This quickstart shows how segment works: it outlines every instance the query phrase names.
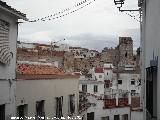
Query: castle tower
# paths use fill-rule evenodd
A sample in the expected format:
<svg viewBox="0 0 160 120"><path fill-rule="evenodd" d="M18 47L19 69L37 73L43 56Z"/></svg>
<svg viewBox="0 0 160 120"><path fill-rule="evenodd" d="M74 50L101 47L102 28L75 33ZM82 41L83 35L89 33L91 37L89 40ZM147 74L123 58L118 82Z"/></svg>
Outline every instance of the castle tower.
<svg viewBox="0 0 160 120"><path fill-rule="evenodd" d="M127 65L131 65L132 64L133 56L133 41L131 37L119 37L119 47L118 45L119 53L119 61L120 59L119 64L122 66Z"/></svg>

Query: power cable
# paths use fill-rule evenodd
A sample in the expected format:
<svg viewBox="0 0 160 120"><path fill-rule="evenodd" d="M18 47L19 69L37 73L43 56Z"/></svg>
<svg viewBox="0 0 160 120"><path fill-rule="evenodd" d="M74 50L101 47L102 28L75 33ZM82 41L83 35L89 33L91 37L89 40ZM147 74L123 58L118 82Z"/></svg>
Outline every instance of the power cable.
<svg viewBox="0 0 160 120"><path fill-rule="evenodd" d="M136 21L140 22L141 21L137 19L136 16L134 16L128 13L124 13L126 14L136 20Z"/></svg>
<svg viewBox="0 0 160 120"><path fill-rule="evenodd" d="M67 8L61 11L51 15L44 17L34 20L28 21L29 22L36 22L41 21L52 20L60 18L75 12L89 5L96 0L84 0L80 2L73 6L74 7ZM78 7L80 8L77 8ZM77 9L74 9L75 8ZM75 10L72 10L73 9ZM66 14L63 14L64 13Z"/></svg>

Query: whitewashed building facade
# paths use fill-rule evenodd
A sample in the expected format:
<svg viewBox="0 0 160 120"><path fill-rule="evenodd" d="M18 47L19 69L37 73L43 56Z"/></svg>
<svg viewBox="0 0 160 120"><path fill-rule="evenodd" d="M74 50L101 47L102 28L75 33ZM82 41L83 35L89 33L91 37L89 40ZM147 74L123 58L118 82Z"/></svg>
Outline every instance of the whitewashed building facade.
<svg viewBox="0 0 160 120"><path fill-rule="evenodd" d="M158 0L138 0L139 4L139 7L141 7L142 11L141 33L141 66L143 90L143 96L144 119L153 120L159 120L160 118L160 102L159 104L160 98L160 94L159 96L160 90L160 63L159 65L160 59L159 60L160 52L160 27L160 9L159 4L160 6L160 1Z"/></svg>
<svg viewBox="0 0 160 120"><path fill-rule="evenodd" d="M80 95L79 92L78 86L79 76L68 74L66 74L62 71L54 66L46 65L29 64L19 63L17 66L17 79L16 100L16 106L17 110L16 111L17 117L22 118L27 120L30 116L33 119L39 119L43 118L48 119L60 119L58 118L64 119L62 118L69 119L78 119L77 115L78 116L84 120L86 120L86 111L89 106L88 102L83 100Z"/></svg>
<svg viewBox="0 0 160 120"><path fill-rule="evenodd" d="M12 8L5 3L0 0L0 120L6 120L10 119L10 117L15 115L15 91L16 87L15 80L16 76L15 72L16 66L16 47L18 31L18 19L22 19L26 20L26 15Z"/></svg>

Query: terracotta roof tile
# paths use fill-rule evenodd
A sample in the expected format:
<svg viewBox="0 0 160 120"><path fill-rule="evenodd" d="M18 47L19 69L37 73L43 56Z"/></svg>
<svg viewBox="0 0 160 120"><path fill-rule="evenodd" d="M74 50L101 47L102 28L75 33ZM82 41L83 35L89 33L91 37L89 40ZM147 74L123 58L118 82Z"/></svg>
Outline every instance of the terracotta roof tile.
<svg viewBox="0 0 160 120"><path fill-rule="evenodd" d="M104 68L99 67L95 68L95 73L103 73L103 69Z"/></svg>
<svg viewBox="0 0 160 120"><path fill-rule="evenodd" d="M33 75L56 75L54 74L59 75L63 75L64 73L64 71L60 69L53 66L46 65L42 65L28 64L24 63L26 64L22 63L18 63L16 67L16 70L18 74L22 74Z"/></svg>

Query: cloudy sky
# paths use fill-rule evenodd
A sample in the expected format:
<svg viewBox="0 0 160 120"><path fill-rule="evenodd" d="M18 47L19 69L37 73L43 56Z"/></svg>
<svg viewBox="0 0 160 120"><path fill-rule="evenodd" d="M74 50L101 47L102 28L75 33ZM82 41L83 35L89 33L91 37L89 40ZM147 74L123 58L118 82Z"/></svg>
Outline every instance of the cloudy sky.
<svg viewBox="0 0 160 120"><path fill-rule="evenodd" d="M115 47L118 43L118 36L131 36L134 41L134 48L139 47L139 22L138 22L126 14L119 12L114 4L113 0L96 0L96 1L80 10L68 15L61 18L56 19L52 20L40 21L35 23L25 22L19 25L19 40L29 42L50 43L56 41L61 40L65 38L66 40L59 43L64 43L68 44L72 46L78 46L87 47L91 49L95 49L100 50L106 47ZM84 0L3 0L8 4L26 14L28 19L33 20L47 16L61 11L67 8L69 8ZM137 0L126 0L125 4L124 9L137 9ZM129 13L133 15L138 15L138 13ZM89 0L92 1L94 0Z"/></svg>

